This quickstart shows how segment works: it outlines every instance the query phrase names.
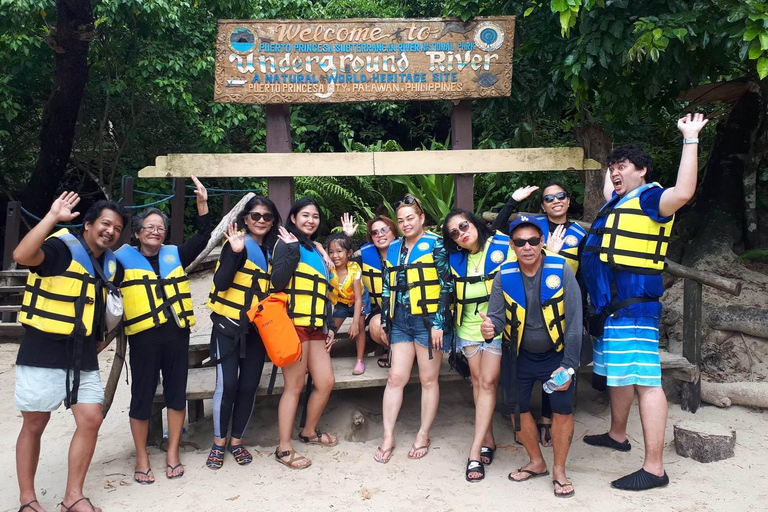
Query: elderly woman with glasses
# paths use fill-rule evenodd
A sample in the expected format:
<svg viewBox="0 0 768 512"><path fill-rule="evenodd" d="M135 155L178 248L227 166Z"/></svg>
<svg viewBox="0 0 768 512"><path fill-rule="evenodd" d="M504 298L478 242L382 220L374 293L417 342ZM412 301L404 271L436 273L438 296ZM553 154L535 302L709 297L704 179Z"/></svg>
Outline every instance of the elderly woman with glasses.
<svg viewBox="0 0 768 512"><path fill-rule="evenodd" d="M582 290L582 303L586 305L585 290L579 269L579 262L580 254L586 238L586 231L578 224L567 219L567 215L571 202L569 194L560 182L552 180L545 183L541 188L541 207L544 213L535 217L539 224L548 228L544 233L545 251L551 254L558 254L566 259L567 263L573 272ZM517 209L519 204L540 188L537 186L528 186L519 188L514 192L500 212L493 224L491 229L503 229L507 226L510 215ZM542 392L542 413L537 423L541 446L552 447L551 427L552 423L552 410L548 394Z"/></svg>
<svg viewBox="0 0 768 512"><path fill-rule="evenodd" d="M450 347L443 342L445 331L451 329L450 310L453 289L447 253L439 236L424 231L425 214L418 201L410 195L394 205L398 225L403 236L390 244L387 254L387 270L383 273L382 296L382 312L383 338L390 343L391 366L383 399L383 440L373 457L377 462L388 463L395 448L395 425L402 404L404 387L409 382L414 359L418 362L421 387L421 426L407 457L419 460L428 454L431 442L429 432L437 412L439 401L438 381L443 351Z"/></svg>
<svg viewBox="0 0 768 512"><path fill-rule="evenodd" d="M163 389L168 419L168 443L165 474L170 480L184 476L184 468L179 457L179 445L185 417L187 376L190 327L195 325L189 282L184 268L197 258L209 241L211 231L205 187L193 176L197 205L197 234L181 246L164 245L169 224L167 215L157 208L149 208L133 217L133 231L138 243L137 249L125 244L114 254L119 262L114 281L122 290L124 310L123 325L130 345L131 397L129 418L137 456L134 479L137 483L145 485L155 483L146 446L149 422L153 410L153 401L161 371L163 376Z"/></svg>
<svg viewBox="0 0 768 512"><path fill-rule="evenodd" d="M448 215L443 224L443 238L448 255L454 282L454 318L456 346L467 359L471 375L475 408L475 432L469 455L465 477L468 482L481 481L485 475L485 466L492 464L496 448L492 426L492 419L496 401L496 392L500 375L502 349L500 335L493 339L485 340L480 329L484 316L488 311L488 303L494 277L502 264L514 254L510 248L508 236L500 232L493 232L471 212L457 208Z"/></svg>

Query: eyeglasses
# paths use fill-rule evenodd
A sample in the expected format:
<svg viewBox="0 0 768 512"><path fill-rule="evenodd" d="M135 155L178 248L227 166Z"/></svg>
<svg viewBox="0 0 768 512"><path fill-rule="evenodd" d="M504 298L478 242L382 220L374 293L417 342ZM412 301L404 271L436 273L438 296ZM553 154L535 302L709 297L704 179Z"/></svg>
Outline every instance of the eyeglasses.
<svg viewBox="0 0 768 512"><path fill-rule="evenodd" d="M449 233L450 237L455 240L459 238L460 235L468 230L470 226L469 222L465 220L458 225L458 229L452 229Z"/></svg>
<svg viewBox="0 0 768 512"><path fill-rule="evenodd" d="M395 211L399 208L404 205L410 205L415 203L421 210L421 206L419 202L415 197L411 196L406 196L403 200L399 201L397 201L393 206Z"/></svg>
<svg viewBox="0 0 768 512"><path fill-rule="evenodd" d="M377 230L371 230L370 234L372 238L373 237L376 237L380 235L384 235L390 232L390 228L387 226L385 226Z"/></svg>
<svg viewBox="0 0 768 512"><path fill-rule="evenodd" d="M547 194L543 196L543 202L547 203L551 203L556 199L562 201L566 199L567 198L567 194L564 190L555 194Z"/></svg>
<svg viewBox="0 0 768 512"><path fill-rule="evenodd" d="M515 246L521 248L528 244L533 247L538 246L541 242L541 237L532 237L527 239L519 238L512 239Z"/></svg>
<svg viewBox="0 0 768 512"><path fill-rule="evenodd" d="M263 219L267 223L274 221L275 217L273 214L269 213L263 214L259 212L249 212L248 214L253 222L258 222Z"/></svg>
<svg viewBox="0 0 768 512"><path fill-rule="evenodd" d="M141 229L142 230L148 233L155 233L155 232L162 235L166 233L166 229L164 227L158 226L153 226L149 225L151 226L142 226Z"/></svg>

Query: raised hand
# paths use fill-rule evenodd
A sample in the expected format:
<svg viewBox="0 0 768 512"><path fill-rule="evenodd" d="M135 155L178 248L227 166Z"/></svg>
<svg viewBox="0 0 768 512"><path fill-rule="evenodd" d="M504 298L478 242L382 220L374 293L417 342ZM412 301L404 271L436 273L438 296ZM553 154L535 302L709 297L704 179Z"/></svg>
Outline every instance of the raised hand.
<svg viewBox="0 0 768 512"><path fill-rule="evenodd" d="M342 229L345 234L350 237L354 236L358 228L358 224L354 222L354 218L350 214L345 212L341 218Z"/></svg>
<svg viewBox="0 0 768 512"><path fill-rule="evenodd" d="M562 248L564 242L564 238L565 226L561 224L550 234L547 242L546 247L547 252L554 254L558 254Z"/></svg>
<svg viewBox="0 0 768 512"><path fill-rule="evenodd" d="M477 312L483 320L480 327L482 336L486 340L490 340L494 339L495 335L495 328L493 323L491 319L485 314L481 312Z"/></svg>
<svg viewBox="0 0 768 512"><path fill-rule="evenodd" d="M243 250L245 245L244 238L245 237L244 233L239 232L235 223L231 223L228 228L224 235L227 239L233 252L239 253Z"/></svg>
<svg viewBox="0 0 768 512"><path fill-rule="evenodd" d="M81 214L73 211L74 208L80 201L78 194L74 192L63 192L52 204L49 213L54 216L57 222L69 222Z"/></svg>
<svg viewBox="0 0 768 512"><path fill-rule="evenodd" d="M519 203L527 198L535 191L540 188L537 186L527 186L525 187L520 187L512 194L512 198Z"/></svg>
<svg viewBox="0 0 768 512"><path fill-rule="evenodd" d="M708 122L709 120L704 118L704 114L700 113L693 114L688 114L677 121L677 126L684 138L697 138L700 132Z"/></svg>
<svg viewBox="0 0 768 512"><path fill-rule="evenodd" d="M298 243L298 240L295 235L287 231L283 226L278 226L278 239L287 244L294 243Z"/></svg>
<svg viewBox="0 0 768 512"><path fill-rule="evenodd" d="M194 176L190 176L195 186L194 194L196 195L196 199L198 211L198 215L204 215L208 213L208 205L207 207L208 194L206 189L198 179Z"/></svg>

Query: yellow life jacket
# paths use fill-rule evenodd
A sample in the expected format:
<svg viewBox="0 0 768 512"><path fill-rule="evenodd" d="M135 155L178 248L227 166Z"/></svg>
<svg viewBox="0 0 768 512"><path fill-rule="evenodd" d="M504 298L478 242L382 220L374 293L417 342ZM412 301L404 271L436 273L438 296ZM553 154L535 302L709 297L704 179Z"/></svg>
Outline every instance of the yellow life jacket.
<svg viewBox="0 0 768 512"><path fill-rule="evenodd" d="M229 288L219 289L212 283L207 307L218 314L234 320L241 320L246 318L245 314L262 299L267 296L269 288L269 264L260 246L249 234L245 234L246 261L242 267L237 271ZM215 269L218 270L220 264L219 260Z"/></svg>
<svg viewBox="0 0 768 512"><path fill-rule="evenodd" d="M653 275L663 273L670 234L674 220L674 215L668 222L660 223L649 217L641 208L640 199L643 192L652 188L662 187L657 183L649 183L641 186L622 196L615 196L598 212L598 218L607 217L604 226L590 229L589 233L602 235L601 246L586 246L584 250L600 253L600 260L609 264L610 268L623 270L634 273Z"/></svg>
<svg viewBox="0 0 768 512"><path fill-rule="evenodd" d="M424 233L411 250L408 256L408 262L402 265L399 264L400 254L404 239L394 240L388 248L387 259L387 268L391 295L389 316L394 318L395 294L399 291L409 290L410 304L410 313L416 315L423 315L437 312L439 304L440 288L440 282L434 260L433 249L438 236L431 233ZM406 279L405 285L397 285L397 274L401 271L405 271Z"/></svg>
<svg viewBox="0 0 768 512"><path fill-rule="evenodd" d="M50 334L69 335L73 333L90 336L93 331L94 315L94 308L96 301L96 275L90 256L80 240L65 229L61 229L49 237L57 237L67 245L72 257L71 263L64 273L56 276L43 277L31 271L28 276L19 317L19 322ZM103 271L108 280L112 282L116 269L115 255L109 249L104 252ZM102 294L100 305L104 306L106 297L105 290L100 290Z"/></svg>
<svg viewBox="0 0 768 512"><path fill-rule="evenodd" d="M556 351L560 352L563 348L565 325L563 279L563 269L566 262L564 258L556 255L546 254L542 263L542 270L540 294L540 304L547 329ZM506 320L503 335L504 341L511 343L516 342L518 354L521 343L525 324L526 308L526 296L518 261L511 261L503 264L500 269L503 295L506 303L505 310Z"/></svg>
<svg viewBox="0 0 768 512"><path fill-rule="evenodd" d="M558 254L566 259L567 263L575 275L579 267L579 246L588 233L578 224L573 221L563 234L563 245ZM544 228L549 227L549 221L546 215L541 215L536 217ZM545 244L548 242L550 234L548 230L544 234Z"/></svg>
<svg viewBox="0 0 768 512"><path fill-rule="evenodd" d="M324 326L326 319L325 309L329 299L329 274L325 262L318 252L313 249L308 249L300 244L300 261L285 290L289 297L287 304L288 313L296 326L311 327L319 328Z"/></svg>
<svg viewBox="0 0 768 512"><path fill-rule="evenodd" d="M354 261L349 261L347 265L347 275L344 281L340 284L338 275L335 270L331 270L330 277L330 300L334 305L340 302L348 306L352 306L355 301L354 287L353 285L355 276L359 275L361 272L360 266Z"/></svg>
<svg viewBox="0 0 768 512"><path fill-rule="evenodd" d="M362 284L368 290L371 303L372 306L381 306L381 299L383 282L382 273L382 264L378 250L373 243L367 243L360 248L362 263Z"/></svg>
<svg viewBox="0 0 768 512"><path fill-rule="evenodd" d="M481 275L467 276L468 254L464 251L450 254L449 261L452 273L454 277L455 319L456 325L461 325L464 305L475 304L476 310L480 305L489 301L492 286L495 275L502 264L507 261L510 254L514 254L509 245L509 236L496 231L493 236L488 238L483 249L483 265ZM486 287L486 296L473 298L466 298L466 285L483 281Z"/></svg>
<svg viewBox="0 0 768 512"><path fill-rule="evenodd" d="M125 334L130 335L139 333L166 323L171 316L180 328L188 328L195 325L195 321L189 280L181 264L178 247L173 245L162 245L158 255L159 277L146 257L135 248L126 244L116 251L115 256L124 269L124 276L121 288L123 298Z"/></svg>

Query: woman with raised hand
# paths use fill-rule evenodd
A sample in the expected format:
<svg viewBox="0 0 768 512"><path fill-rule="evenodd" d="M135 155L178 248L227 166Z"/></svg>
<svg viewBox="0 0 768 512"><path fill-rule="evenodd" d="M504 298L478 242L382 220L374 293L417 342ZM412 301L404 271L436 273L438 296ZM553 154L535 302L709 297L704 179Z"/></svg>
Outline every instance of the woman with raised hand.
<svg viewBox="0 0 768 512"><path fill-rule="evenodd" d="M409 195L394 205L398 225L403 236L390 244L387 255L387 266L382 285L383 336L390 344L391 366L383 400L383 440L373 456L377 462L388 463L395 448L395 426L403 400L403 390L410 378L413 362L417 361L421 386L421 426L407 457L419 460L427 455L431 444L429 432L439 406L439 390L438 381L443 351L449 348L444 342L445 329L451 329L449 312L453 290L447 253L439 236L424 231L425 214L417 199Z"/></svg>
<svg viewBox="0 0 768 512"><path fill-rule="evenodd" d="M397 227L391 219L385 216L378 215L366 223L366 233L367 243L360 247L362 275L362 282L368 294L370 303L370 311L365 319L372 341L385 347L389 346L384 338L381 323L382 313L381 304L383 276L382 271L384 267L389 246L396 238ZM357 230L357 226L346 212L341 219L343 232L348 236L352 237ZM389 357L388 353L377 361L380 368L389 368Z"/></svg>
<svg viewBox="0 0 768 512"><path fill-rule="evenodd" d="M168 216L157 208L148 208L132 218L133 231L139 247L123 245L115 254L119 264L115 282L121 287L124 308L123 325L130 345L131 397L129 413L131 430L137 454L134 479L137 483L145 485L154 483L155 479L152 473L146 446L150 419L153 411L153 402L161 371L164 397L167 408L168 443L165 476L170 479L180 478L185 474L179 455L179 445L185 418L190 327L195 324L189 280L184 270L205 248L210 238L211 224L208 213L207 190L193 175L197 204L197 233L182 246L164 245L169 224Z"/></svg>
<svg viewBox="0 0 768 512"><path fill-rule="evenodd" d="M274 203L268 198L257 195L249 200L238 215L236 224L231 224L225 234L226 240L219 257L207 306L212 310L211 357L217 364L216 385L213 402L214 439L206 464L211 470L222 468L229 433L229 450L238 465L251 464L252 456L243 445L243 436L251 416L265 360L266 350L257 329L248 320L247 311L268 295L270 281L269 270L271 253L277 239L280 216Z"/></svg>
<svg viewBox="0 0 768 512"><path fill-rule="evenodd" d="M573 272L582 290L582 302L586 305L586 294L579 269L580 253L587 233L578 223L568 220L567 216L571 201L570 195L560 182L553 180L545 183L541 188L540 204L544 214L535 216L542 226L548 226L548 230L544 234L546 252L563 256ZM532 195L535 191L540 190L538 186L519 187L510 197L492 225L492 229L504 230L507 226L509 217L518 207L520 203ZM542 412L537 424L539 431L539 441L542 446L549 447L553 445L551 436L552 410L548 394L542 392Z"/></svg>
<svg viewBox="0 0 768 512"><path fill-rule="evenodd" d="M288 314L292 319L301 344L301 359L283 368L284 388L278 408L279 444L275 451L277 461L292 469L304 469L312 463L309 458L297 454L293 448L291 437L298 405L307 371L311 374L314 386L307 404L306 423L298 435L300 442L328 447L336 446L339 440L335 434L321 432L317 426L335 383L335 379L329 353L334 340L335 326L332 316L329 295L330 278L328 266L314 242L321 224L320 208L315 201L309 198L298 199L290 210L284 226L280 229L274 253L271 281L274 292L285 292L288 296Z"/></svg>
<svg viewBox="0 0 768 512"><path fill-rule="evenodd" d="M475 433L469 454L465 477L468 482L481 481L485 475L485 467L493 462L496 446L493 433L492 422L500 373L502 349L500 336L492 340L485 340L480 330L483 320L480 314L487 314L488 304L493 279L502 263L506 261L511 253L508 236L499 232L493 232L471 212L457 208L449 214L444 221L442 231L454 281L454 319L456 342L456 349L462 351L468 362L470 368L475 406Z"/></svg>

